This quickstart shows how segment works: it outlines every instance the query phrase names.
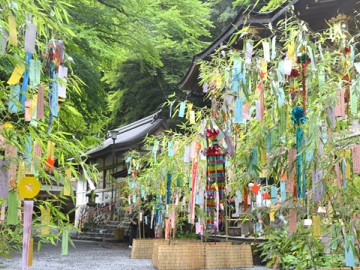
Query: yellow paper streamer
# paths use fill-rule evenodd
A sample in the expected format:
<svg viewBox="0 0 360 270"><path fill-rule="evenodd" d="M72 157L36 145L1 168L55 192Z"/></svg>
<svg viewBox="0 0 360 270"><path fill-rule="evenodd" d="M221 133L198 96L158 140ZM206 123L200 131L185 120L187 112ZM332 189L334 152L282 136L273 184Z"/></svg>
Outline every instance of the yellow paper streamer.
<svg viewBox="0 0 360 270"><path fill-rule="evenodd" d="M41 211L41 225L42 223L41 231L41 235L45 235L50 234L50 229L47 225L51 224L50 223L51 217L50 213L50 209L48 208L42 208Z"/></svg>
<svg viewBox="0 0 360 270"><path fill-rule="evenodd" d="M22 67L18 65L16 66L15 67L12 73L12 74L7 83L10 85L13 85L18 84L24 72L24 67Z"/></svg>
<svg viewBox="0 0 360 270"><path fill-rule="evenodd" d="M25 164L23 160L20 160L18 164L17 180L19 183L25 176Z"/></svg>
<svg viewBox="0 0 360 270"><path fill-rule="evenodd" d="M319 215L315 215L314 217L313 215L313 236L316 237L320 237L321 235L320 220L321 220Z"/></svg>
<svg viewBox="0 0 360 270"><path fill-rule="evenodd" d="M28 257L28 264L27 266L31 267L33 264L33 250L34 240L31 236L30 238L29 252Z"/></svg>
<svg viewBox="0 0 360 270"><path fill-rule="evenodd" d="M49 157L50 155L51 159L54 159L54 153L55 143L50 141L50 139L47 143L47 157Z"/></svg>
<svg viewBox="0 0 360 270"><path fill-rule="evenodd" d="M64 186L63 193L64 196L70 196L71 192L71 169L66 169L65 172Z"/></svg>
<svg viewBox="0 0 360 270"><path fill-rule="evenodd" d="M194 104L188 103L187 106L186 119L189 119L190 117L190 112L192 111L193 105Z"/></svg>
<svg viewBox="0 0 360 270"><path fill-rule="evenodd" d="M9 28L9 40L10 44L17 47L18 46L17 31L16 22L14 17L10 11L9 14L8 18Z"/></svg>
<svg viewBox="0 0 360 270"><path fill-rule="evenodd" d="M195 118L195 113L192 109L192 111L190 111L190 124L195 124L196 123Z"/></svg>
<svg viewBox="0 0 360 270"><path fill-rule="evenodd" d="M269 215L270 221L275 221L275 205L270 205L270 210Z"/></svg>

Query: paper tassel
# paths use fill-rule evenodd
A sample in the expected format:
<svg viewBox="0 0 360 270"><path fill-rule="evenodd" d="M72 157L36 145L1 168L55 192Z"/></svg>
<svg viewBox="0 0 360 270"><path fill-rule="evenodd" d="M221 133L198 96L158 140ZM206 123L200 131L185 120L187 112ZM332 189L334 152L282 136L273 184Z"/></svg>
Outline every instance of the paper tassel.
<svg viewBox="0 0 360 270"><path fill-rule="evenodd" d="M22 253L22 265L23 269L29 269L30 265L30 260L29 262L30 254L30 248L31 228L32 218L33 212L33 208L34 202L31 200L25 200L24 203L24 221L23 232Z"/></svg>
<svg viewBox="0 0 360 270"><path fill-rule="evenodd" d="M36 34L36 24L35 24L30 21L26 21L27 27L26 31L25 32L25 45L24 45L26 53L27 52L34 53L35 48Z"/></svg>
<svg viewBox="0 0 360 270"><path fill-rule="evenodd" d="M296 233L297 229L297 213L295 209L290 209L289 212L289 235L291 235L295 233Z"/></svg>
<svg viewBox="0 0 360 270"><path fill-rule="evenodd" d="M20 87L17 83L16 85L12 85L10 88L10 94L9 98L8 109L9 113L15 113L19 112L19 106L20 102L19 98L20 94Z"/></svg>
<svg viewBox="0 0 360 270"><path fill-rule="evenodd" d="M0 198L8 198L9 190L9 161L0 159Z"/></svg>
<svg viewBox="0 0 360 270"><path fill-rule="evenodd" d="M313 219L313 236L317 238L319 238L321 236L321 232L320 223L321 219L319 215L314 215L312 221Z"/></svg>
<svg viewBox="0 0 360 270"><path fill-rule="evenodd" d="M41 235L45 235L50 234L50 227L48 225L50 224L51 218L50 212L50 208L42 208L41 211L41 231Z"/></svg>
<svg viewBox="0 0 360 270"><path fill-rule="evenodd" d="M44 117L44 102L45 86L41 84L40 83L38 90L37 108L37 118L38 120L42 120Z"/></svg>
<svg viewBox="0 0 360 270"><path fill-rule="evenodd" d="M63 230L62 238L62 242L61 255L63 256L67 256L68 254L68 249L69 233L68 231L65 227Z"/></svg>
<svg viewBox="0 0 360 270"><path fill-rule="evenodd" d="M8 195L8 204L7 202L8 207L7 211L6 224L9 225L17 225L19 221L18 218L18 205L19 205L16 191L10 191Z"/></svg>
<svg viewBox="0 0 360 270"><path fill-rule="evenodd" d="M9 32L9 40L10 44L16 47L18 46L17 32L17 28L15 19L11 12L10 11L8 16Z"/></svg>
<svg viewBox="0 0 360 270"><path fill-rule="evenodd" d="M25 68L18 65L14 67L14 69L11 76L10 77L7 83L10 85L15 85L19 84L19 82L21 78L24 73Z"/></svg>

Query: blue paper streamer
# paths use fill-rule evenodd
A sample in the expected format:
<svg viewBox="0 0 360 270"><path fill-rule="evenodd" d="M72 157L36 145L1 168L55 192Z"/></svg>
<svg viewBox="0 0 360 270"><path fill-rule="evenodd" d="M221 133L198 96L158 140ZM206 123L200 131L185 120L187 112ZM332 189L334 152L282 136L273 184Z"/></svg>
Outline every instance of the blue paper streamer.
<svg viewBox="0 0 360 270"><path fill-rule="evenodd" d="M56 117L58 116L58 87L57 76L58 76L55 72L54 75L54 82L51 84L50 95L49 94L50 100L49 99L51 114Z"/></svg>
<svg viewBox="0 0 360 270"><path fill-rule="evenodd" d="M30 61L32 57L32 53L28 52L27 51L26 58L26 65L23 78L21 92L21 105L22 103L21 111L23 112L25 108L26 94L24 93L26 93L28 89L29 77L29 69Z"/></svg>
<svg viewBox="0 0 360 270"><path fill-rule="evenodd" d="M346 266L349 267L355 267L355 263L354 248L354 236L352 235L345 235L344 239L345 257Z"/></svg>
<svg viewBox="0 0 360 270"><path fill-rule="evenodd" d="M10 94L9 98L8 109L9 113L18 113L19 111L18 105L19 101L20 93L20 86L18 85L12 85L10 89Z"/></svg>
<svg viewBox="0 0 360 270"><path fill-rule="evenodd" d="M280 188L281 202L287 201L286 200L286 183L285 181L281 181L280 184Z"/></svg>
<svg viewBox="0 0 360 270"><path fill-rule="evenodd" d="M174 157L174 153L173 142L172 141L168 141L168 156L172 157L173 155Z"/></svg>
<svg viewBox="0 0 360 270"><path fill-rule="evenodd" d="M234 123L242 124L244 123L243 114L243 100L241 98L237 98L234 105Z"/></svg>
<svg viewBox="0 0 360 270"><path fill-rule="evenodd" d="M341 163L342 169L342 180L343 188L346 188L346 161L344 160L343 159Z"/></svg>
<svg viewBox="0 0 360 270"><path fill-rule="evenodd" d="M276 204L277 202L277 187L273 185L272 187L271 185L271 194L270 192L271 198L270 198L271 200L271 204Z"/></svg>
<svg viewBox="0 0 360 270"><path fill-rule="evenodd" d="M181 102L180 104L179 113L179 117L183 118L185 114L186 103L185 102Z"/></svg>

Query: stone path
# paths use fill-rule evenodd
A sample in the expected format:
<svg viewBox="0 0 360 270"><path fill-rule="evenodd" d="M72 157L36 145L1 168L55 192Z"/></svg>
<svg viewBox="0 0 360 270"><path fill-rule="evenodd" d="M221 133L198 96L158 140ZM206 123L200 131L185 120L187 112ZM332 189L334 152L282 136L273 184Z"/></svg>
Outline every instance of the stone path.
<svg viewBox="0 0 360 270"><path fill-rule="evenodd" d="M131 251L126 244L109 244L85 241L74 241L76 247L74 248L69 246L69 256L61 256L61 245L56 246L48 245L43 246L40 252L34 251L33 265L32 270L116 270L132 270L139 269L144 270L149 269L153 270L155 269L152 265L151 260L133 260L129 257ZM21 270L21 254L15 254L12 259L6 259L0 258L0 269L15 270ZM263 267L254 267L253 270L263 270L268 269Z"/></svg>

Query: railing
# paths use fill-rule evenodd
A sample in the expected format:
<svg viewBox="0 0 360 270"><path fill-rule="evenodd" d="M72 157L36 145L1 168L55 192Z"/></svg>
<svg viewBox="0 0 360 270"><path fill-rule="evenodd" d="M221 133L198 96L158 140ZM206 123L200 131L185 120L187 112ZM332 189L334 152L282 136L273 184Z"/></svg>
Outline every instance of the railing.
<svg viewBox="0 0 360 270"><path fill-rule="evenodd" d="M83 216L79 219L79 229L83 231L83 227L86 221L90 220L90 218L93 218L94 224L97 219L102 221L106 220L107 222L111 215L111 211L112 207L115 207L116 201L114 201L114 202L110 204L100 208L98 208L91 212Z"/></svg>

